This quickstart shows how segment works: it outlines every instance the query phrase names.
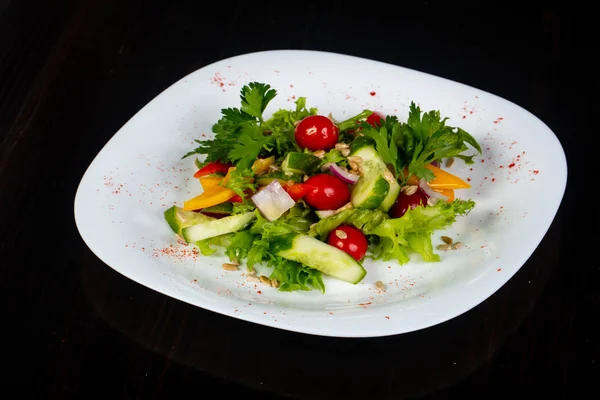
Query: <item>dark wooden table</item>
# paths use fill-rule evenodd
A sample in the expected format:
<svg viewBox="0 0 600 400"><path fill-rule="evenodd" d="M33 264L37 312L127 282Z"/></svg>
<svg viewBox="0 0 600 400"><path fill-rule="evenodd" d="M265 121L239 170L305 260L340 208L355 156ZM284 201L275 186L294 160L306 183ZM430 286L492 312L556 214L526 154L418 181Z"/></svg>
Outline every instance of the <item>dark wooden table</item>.
<svg viewBox="0 0 600 400"><path fill-rule="evenodd" d="M229 2L113 0L93 1L61 0L53 1L5 0L0 4L0 277L2 298L3 370L0 381L5 386L19 385L20 399L35 393L41 398L174 398L178 395L207 396L241 395L264 398L332 399L337 398L462 398L467 395L495 398L519 394L568 398L586 390L598 397L599 332L598 203L595 192L600 111L597 54L597 22L591 9L566 5L525 9L500 3L474 7L463 3L441 6L421 1L384 6L377 3L244 1ZM487 301L447 323L404 335L367 339L340 339L298 334L236 320L182 303L128 280L97 259L82 241L74 224L73 201L77 185L90 161L115 132L146 103L184 75L226 57L268 49L312 49L356 55L431 73L491 92L524 107L545 122L557 135L568 157L568 186L560 209L543 242L517 274Z"/></svg>

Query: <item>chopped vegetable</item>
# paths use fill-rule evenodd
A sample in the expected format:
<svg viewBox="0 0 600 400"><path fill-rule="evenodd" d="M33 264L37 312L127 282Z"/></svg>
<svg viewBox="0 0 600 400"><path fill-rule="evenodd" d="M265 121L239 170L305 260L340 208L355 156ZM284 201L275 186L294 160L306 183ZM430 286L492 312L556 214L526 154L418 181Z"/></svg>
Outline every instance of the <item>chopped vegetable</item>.
<svg viewBox="0 0 600 400"><path fill-rule="evenodd" d="M471 188L467 181L441 167L443 159L458 159L469 165L482 150L475 138L461 128L448 126L438 111L423 112L411 101L407 121L400 121L397 116L366 109L340 122L307 105L306 97L298 97L292 110L278 109L268 118L265 111L278 92L265 83L251 82L240 90L240 108L223 108L220 119L211 127L215 138L208 140L195 140L199 147L182 156L203 155L204 161L194 160L197 170L193 175L200 180L202 192L184 201L182 207L172 206L163 213L172 232L199 249L202 255L209 256L222 246L233 267L226 270L238 271L244 263L250 271L260 264L272 272L261 281L281 291L316 290L325 293L324 275L353 284L361 282L368 273L363 264L367 259L391 261L403 266L416 254L429 263L440 261L432 243L433 231L450 227L459 216L467 215L475 206L475 201L462 199L459 190Z"/></svg>

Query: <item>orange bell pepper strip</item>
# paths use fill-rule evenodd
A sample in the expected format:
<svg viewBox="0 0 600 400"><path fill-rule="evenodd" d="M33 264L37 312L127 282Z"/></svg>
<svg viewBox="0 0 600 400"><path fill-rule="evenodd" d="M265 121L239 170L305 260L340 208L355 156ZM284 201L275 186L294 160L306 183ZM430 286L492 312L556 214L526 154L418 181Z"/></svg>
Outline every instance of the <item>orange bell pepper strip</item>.
<svg viewBox="0 0 600 400"><path fill-rule="evenodd" d="M431 164L428 164L424 166L434 173L435 177L432 181L428 182L432 189L436 190L439 189L441 190L446 189L455 189L470 188L471 185L459 177ZM408 178L407 183L413 185L419 185L419 179L414 175ZM404 173L407 174L407 168L405 168Z"/></svg>

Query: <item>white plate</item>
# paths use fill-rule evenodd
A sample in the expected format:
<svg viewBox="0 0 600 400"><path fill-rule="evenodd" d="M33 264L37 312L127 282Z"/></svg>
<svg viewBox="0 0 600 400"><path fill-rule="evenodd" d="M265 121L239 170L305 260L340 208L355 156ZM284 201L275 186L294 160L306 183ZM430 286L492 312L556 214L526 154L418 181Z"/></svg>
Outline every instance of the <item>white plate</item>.
<svg viewBox="0 0 600 400"><path fill-rule="evenodd" d="M429 327L464 313L493 294L517 272L539 244L555 216L565 191L567 170L564 152L553 132L535 116L515 104L484 91L435 76L389 64L344 55L311 51L284 50L253 53L226 59L207 66L179 80L144 107L114 135L89 166L79 185L74 206L76 223L84 241L103 262L130 279L166 295L214 312L272 327L311 334L342 337L371 337L399 334ZM471 167L457 161L451 171L469 181L473 188L459 192L460 198L472 198L477 204L470 214L460 218L450 230L435 233L434 244L441 243L440 236L444 233L465 244L459 251L441 252L441 263L423 263L416 255L408 265L366 262L368 274L360 284L353 285L325 277L326 294L316 291L287 293L259 284L247 283L243 271L229 272L220 268L225 256L204 257L193 253L195 248L178 243L163 218L163 210L201 192L198 181L192 178L195 157L180 158L196 146L192 139L210 137L212 124L220 118L221 108L240 107L240 88L253 80L269 84L279 93L266 110L267 115L280 108L293 108L296 97L307 97L307 105L341 120L368 108L407 119L409 103L414 100L423 111L438 110L450 126L459 126L473 135L481 144L484 152ZM377 291L375 281L385 282L386 291Z"/></svg>

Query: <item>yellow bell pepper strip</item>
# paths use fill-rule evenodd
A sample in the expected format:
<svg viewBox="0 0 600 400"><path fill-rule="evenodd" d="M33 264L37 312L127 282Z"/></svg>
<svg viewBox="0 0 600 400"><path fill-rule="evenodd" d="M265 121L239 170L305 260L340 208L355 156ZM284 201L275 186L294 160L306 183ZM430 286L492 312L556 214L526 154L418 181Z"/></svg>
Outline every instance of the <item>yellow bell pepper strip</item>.
<svg viewBox="0 0 600 400"><path fill-rule="evenodd" d="M256 160L253 164L251 168L254 173L254 174L259 175L268 172L270 165L274 165L276 157L274 155L267 158L261 159L260 158Z"/></svg>
<svg viewBox="0 0 600 400"><path fill-rule="evenodd" d="M197 210L219 204L229 200L237 194L231 189L216 185L205 190L199 195L184 202L184 204L182 208L184 211Z"/></svg>
<svg viewBox="0 0 600 400"><path fill-rule="evenodd" d="M219 181L213 186L206 188L203 187L204 191L199 195L184 202L182 209L185 210L197 210L219 204L229 200L237 194L233 190L225 187L226 182L230 179L230 173L236 169L235 167L229 167L224 178L219 178Z"/></svg>
<svg viewBox="0 0 600 400"><path fill-rule="evenodd" d="M224 176L214 175L210 175L212 176L203 176L199 178L198 178L203 189L204 190L206 190L212 187L219 185L219 184L224 178Z"/></svg>
<svg viewBox="0 0 600 400"><path fill-rule="evenodd" d="M470 188L471 185L459 177L431 164L428 164L424 166L435 174L435 177L432 181L428 182L432 189L455 189ZM408 178L407 183L413 185L419 185L419 179L414 175ZM404 173L407 174L407 170L405 167Z"/></svg>

